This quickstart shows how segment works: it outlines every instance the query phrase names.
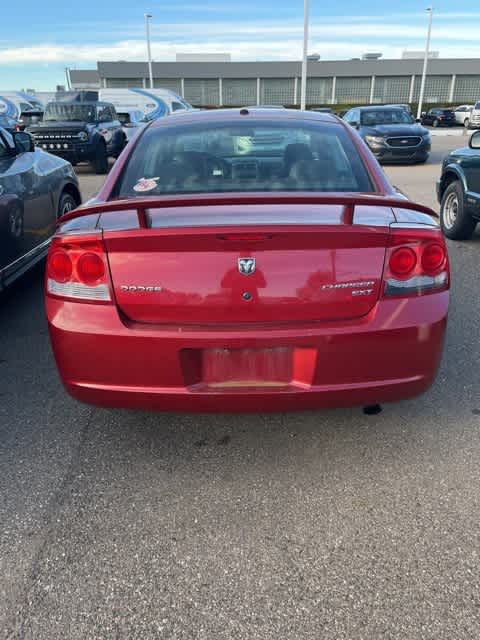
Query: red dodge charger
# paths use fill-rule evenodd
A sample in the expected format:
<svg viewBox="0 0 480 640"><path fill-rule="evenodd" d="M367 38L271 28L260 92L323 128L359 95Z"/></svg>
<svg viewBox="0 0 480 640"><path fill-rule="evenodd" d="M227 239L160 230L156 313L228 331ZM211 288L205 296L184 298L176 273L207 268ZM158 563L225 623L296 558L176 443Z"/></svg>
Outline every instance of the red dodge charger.
<svg viewBox="0 0 480 640"><path fill-rule="evenodd" d="M46 280L46 306L52 344L60 374L68 391L79 400L101 406L190 411L277 411L374 404L420 395L433 383L441 358L448 312L450 276L446 246L431 210L408 200L393 188L356 132L333 116L304 111L249 109L177 114L150 124L128 144L97 198L61 219L49 252Z"/></svg>

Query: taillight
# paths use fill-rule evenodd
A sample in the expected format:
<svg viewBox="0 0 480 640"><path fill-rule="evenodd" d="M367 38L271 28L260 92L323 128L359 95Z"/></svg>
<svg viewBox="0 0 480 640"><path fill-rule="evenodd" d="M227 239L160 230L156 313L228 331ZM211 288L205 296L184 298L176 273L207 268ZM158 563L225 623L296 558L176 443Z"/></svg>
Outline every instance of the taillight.
<svg viewBox="0 0 480 640"><path fill-rule="evenodd" d="M48 294L58 297L91 302L111 302L111 296L106 253L100 235L77 236L72 235L54 237L50 249L47 264L47 281L46 286Z"/></svg>
<svg viewBox="0 0 480 640"><path fill-rule="evenodd" d="M417 262L417 256L414 250L409 247L401 247L394 250L390 257L389 264L390 270L393 275L403 277L411 273L415 267Z"/></svg>
<svg viewBox="0 0 480 640"><path fill-rule="evenodd" d="M414 228L410 229L398 229L392 228L390 246L387 250L387 256L384 277L384 295L388 297L395 296L417 296L448 289L450 281L447 249L440 231L429 229Z"/></svg>
<svg viewBox="0 0 480 640"><path fill-rule="evenodd" d="M60 249L52 251L48 260L48 276L59 282L66 282L71 278L73 267L72 262L67 252L63 250Z"/></svg>
<svg viewBox="0 0 480 640"><path fill-rule="evenodd" d="M105 267L103 259L95 253L83 253L78 259L76 267L77 269L77 274L80 280L85 284L90 285L94 285L101 281L105 274Z"/></svg>
<svg viewBox="0 0 480 640"><path fill-rule="evenodd" d="M423 248L422 253L422 266L425 272L429 274L438 272L444 266L447 256L446 247L437 243L430 243Z"/></svg>

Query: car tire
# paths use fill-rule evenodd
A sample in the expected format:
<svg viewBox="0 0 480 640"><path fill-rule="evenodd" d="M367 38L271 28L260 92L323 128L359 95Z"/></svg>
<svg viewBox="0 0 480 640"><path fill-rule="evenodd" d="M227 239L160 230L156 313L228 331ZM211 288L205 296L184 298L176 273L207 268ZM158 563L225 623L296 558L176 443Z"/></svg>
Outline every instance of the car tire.
<svg viewBox="0 0 480 640"><path fill-rule="evenodd" d="M432 126L436 128L440 125L440 123L438 119L434 119L432 123Z"/></svg>
<svg viewBox="0 0 480 640"><path fill-rule="evenodd" d="M95 153L95 156L93 160L93 167L97 175L104 175L108 173L108 157L105 145L104 143L98 143Z"/></svg>
<svg viewBox="0 0 480 640"><path fill-rule="evenodd" d="M65 192L61 195L58 206L57 217L59 218L66 214L75 209L78 205L76 201L73 196Z"/></svg>
<svg viewBox="0 0 480 640"><path fill-rule="evenodd" d="M464 127L468 129L469 128L469 124L470 122L469 118L466 118L464 121Z"/></svg>
<svg viewBox="0 0 480 640"><path fill-rule="evenodd" d="M440 223L443 234L448 238L454 240L467 240L472 236L477 224L477 223L468 213L465 209L463 188L459 181L454 181L448 185L442 197L440 212Z"/></svg>

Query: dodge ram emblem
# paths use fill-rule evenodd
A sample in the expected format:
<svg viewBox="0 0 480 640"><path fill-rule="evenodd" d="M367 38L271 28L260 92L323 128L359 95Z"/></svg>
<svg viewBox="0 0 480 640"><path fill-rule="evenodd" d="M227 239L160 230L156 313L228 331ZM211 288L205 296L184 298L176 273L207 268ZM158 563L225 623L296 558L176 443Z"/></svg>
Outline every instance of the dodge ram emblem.
<svg viewBox="0 0 480 640"><path fill-rule="evenodd" d="M248 276L254 273L256 268L256 262L255 258L248 257L250 258L238 258L238 269L240 274Z"/></svg>

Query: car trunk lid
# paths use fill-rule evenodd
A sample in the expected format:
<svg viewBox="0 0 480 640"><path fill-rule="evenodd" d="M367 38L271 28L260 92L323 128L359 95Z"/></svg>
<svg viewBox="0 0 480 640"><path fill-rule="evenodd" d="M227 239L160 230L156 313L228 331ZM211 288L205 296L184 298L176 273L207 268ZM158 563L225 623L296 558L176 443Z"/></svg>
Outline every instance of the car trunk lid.
<svg viewBox="0 0 480 640"><path fill-rule="evenodd" d="M215 325L243 323L280 323L349 320L369 314L379 297L390 224L394 219L391 207L360 204L353 210L353 206L336 203L274 203L248 204L230 203L217 205L155 206L102 214L99 223L103 230L116 302L120 310L129 320L141 323L160 323L184 325Z"/></svg>

